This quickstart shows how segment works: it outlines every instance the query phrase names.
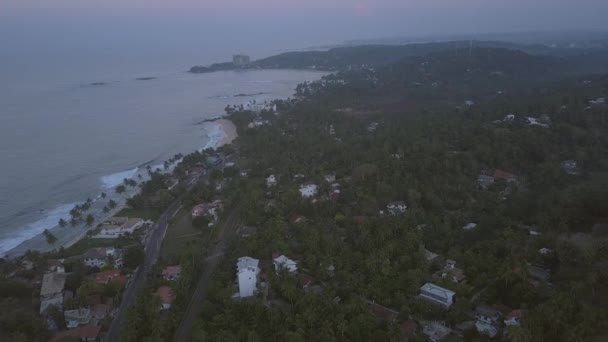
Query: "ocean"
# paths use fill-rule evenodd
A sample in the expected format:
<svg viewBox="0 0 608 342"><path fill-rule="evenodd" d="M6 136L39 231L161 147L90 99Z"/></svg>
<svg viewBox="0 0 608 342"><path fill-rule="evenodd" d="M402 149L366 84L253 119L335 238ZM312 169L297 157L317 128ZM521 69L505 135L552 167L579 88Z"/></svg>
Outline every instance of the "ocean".
<svg viewBox="0 0 608 342"><path fill-rule="evenodd" d="M124 204L125 196L115 194L113 188L127 178L145 174L147 165L158 166L177 153L188 153L206 147L212 147L223 137L218 125L200 122L205 119L223 115L226 105L292 96L297 83L318 79L322 76L320 72L285 70L234 71L205 74L191 74L185 71L192 65L177 61L153 60L146 64L141 59L123 60L118 64L107 58L99 63L78 63L71 59L41 66L1 55L0 80L0 153L3 163L0 173L0 256L18 246L21 252L27 249L48 250L73 240L84 233L86 227L56 227L60 218L69 218L69 209L89 198L94 200L93 208L96 218L102 217L100 210L110 197ZM54 246L49 246L39 234L47 228L59 239ZM260 94L252 96L234 97L238 94ZM100 199L101 192L107 192L108 198ZM201 58L200 63L210 62Z"/></svg>

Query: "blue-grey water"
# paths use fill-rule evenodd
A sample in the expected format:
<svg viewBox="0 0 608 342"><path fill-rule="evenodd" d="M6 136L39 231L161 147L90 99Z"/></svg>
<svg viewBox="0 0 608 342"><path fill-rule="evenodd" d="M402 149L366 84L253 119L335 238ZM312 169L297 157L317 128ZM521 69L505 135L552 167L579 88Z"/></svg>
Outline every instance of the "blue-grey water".
<svg viewBox="0 0 608 342"><path fill-rule="evenodd" d="M195 75L185 72L192 64L216 61L219 57L190 56L171 60L151 57L121 58L115 56L56 58L45 63L27 55L22 59L9 53L0 54L0 156L2 160L0 171L0 256L29 239L21 248L47 249L41 238L29 240L49 228L59 238L58 245L74 238L83 228L56 228L59 217L68 218L68 212L74 205L88 198L96 199L103 190L115 197L111 188L126 178L142 171L145 165L158 165L178 152L187 153L206 146L210 139L205 125L197 125L202 119L222 115L226 104L239 104L247 101L290 97L297 83L321 78L318 72L278 70L225 72ZM265 93L254 97L233 97L242 93ZM156 77L148 81L136 80L142 77ZM105 82L104 86L91 84L96 82Z"/></svg>

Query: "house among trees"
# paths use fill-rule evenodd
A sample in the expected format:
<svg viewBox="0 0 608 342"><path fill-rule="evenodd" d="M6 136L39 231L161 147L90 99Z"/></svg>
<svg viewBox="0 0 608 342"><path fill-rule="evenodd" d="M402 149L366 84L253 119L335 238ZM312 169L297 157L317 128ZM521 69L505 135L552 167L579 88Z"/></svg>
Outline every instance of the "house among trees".
<svg viewBox="0 0 608 342"><path fill-rule="evenodd" d="M91 311L89 308L80 308L80 309L64 311L64 316L67 328L72 329L76 328L81 325L85 325L89 324L92 318Z"/></svg>
<svg viewBox="0 0 608 342"><path fill-rule="evenodd" d="M273 263L275 270L276 273L278 273L282 270L286 270L287 272L292 273L297 272L297 263L284 255L277 256L275 253L273 256Z"/></svg>
<svg viewBox="0 0 608 342"><path fill-rule="evenodd" d="M107 270L99 272L95 274L95 282L101 284L108 284L111 282L115 282L119 283L123 285L127 282L127 276L125 275L121 275L120 271L116 269L112 269L114 270Z"/></svg>
<svg viewBox="0 0 608 342"><path fill-rule="evenodd" d="M89 267L95 267L102 268L109 264L114 265L114 267L121 268L122 266L122 250L112 247L98 247L89 249L82 254L81 255L68 258L68 260L74 261L75 260L83 262L83 264Z"/></svg>
<svg viewBox="0 0 608 342"><path fill-rule="evenodd" d="M268 187L272 187L277 185L277 177L276 179L275 175L269 175L266 179L266 186Z"/></svg>
<svg viewBox="0 0 608 342"><path fill-rule="evenodd" d="M144 220L140 218L114 217L108 220L98 227L99 233L94 236L96 238L117 238L123 236L127 234L131 234L137 229L143 226Z"/></svg>
<svg viewBox="0 0 608 342"><path fill-rule="evenodd" d="M162 278L168 281L174 281L178 280L181 274L182 269L180 265L175 265L177 266L169 266L165 267L162 271Z"/></svg>
<svg viewBox="0 0 608 342"><path fill-rule="evenodd" d="M431 283L425 283L420 289L420 293L418 297L429 302L433 303L438 304L448 309L454 302L455 292L438 286Z"/></svg>
<svg viewBox="0 0 608 342"><path fill-rule="evenodd" d="M207 217L211 219L209 226L212 226L219 218L219 211L223 209L223 204L221 200L216 200L210 203L203 203L199 204L192 208L191 214L193 218L202 217Z"/></svg>
<svg viewBox="0 0 608 342"><path fill-rule="evenodd" d="M577 162L574 160L565 160L560 163L561 167L564 172L570 175L576 175L580 174Z"/></svg>
<svg viewBox="0 0 608 342"><path fill-rule="evenodd" d="M317 193L318 187L316 184L310 183L306 183L308 184L302 184L299 189L299 191L301 194L302 198L309 198L315 196Z"/></svg>
<svg viewBox="0 0 608 342"><path fill-rule="evenodd" d="M451 334L452 330L444 325L443 323L435 321L423 321L419 323L421 323L422 327L422 333L427 336L428 339L433 342L438 342L442 341L446 338Z"/></svg>
<svg viewBox="0 0 608 342"><path fill-rule="evenodd" d="M475 326L478 332L486 335L491 338L495 337L498 333L498 329L497 325L500 320L501 316L500 311L487 305L478 305L475 311L475 315L477 319Z"/></svg>
<svg viewBox="0 0 608 342"><path fill-rule="evenodd" d="M465 280L466 278L463 270L459 268L455 267L456 261L450 259L446 260L446 264L443 269L439 271L436 275L438 275L442 278L447 279L455 283L459 283Z"/></svg>
<svg viewBox="0 0 608 342"><path fill-rule="evenodd" d="M407 209L407 206L405 202L401 201L395 201L387 204L387 210L391 215L396 216L401 215L405 213Z"/></svg>
<svg viewBox="0 0 608 342"><path fill-rule="evenodd" d="M59 332L52 337L51 342L59 342L68 340L77 339L81 341L97 341L100 332L102 327L93 325L86 325L73 329Z"/></svg>
<svg viewBox="0 0 608 342"><path fill-rule="evenodd" d="M475 229L478 226L476 225L478 224L470 222L472 223L469 223L464 226L463 225L463 230L466 230L467 231Z"/></svg>
<svg viewBox="0 0 608 342"><path fill-rule="evenodd" d="M166 310L170 309L172 305L176 298L171 287L165 285L159 287L154 294L156 296L160 299L160 310Z"/></svg>
<svg viewBox="0 0 608 342"><path fill-rule="evenodd" d="M515 309L517 310L513 310L505 317L504 322L504 323L507 327L514 326L518 326L521 324L522 310L520 309Z"/></svg>
<svg viewBox="0 0 608 342"><path fill-rule="evenodd" d="M254 296L257 288L257 279L260 272L259 261L260 260L245 256L238 259L236 267L237 269L237 278L239 290L238 294L240 298L244 298Z"/></svg>

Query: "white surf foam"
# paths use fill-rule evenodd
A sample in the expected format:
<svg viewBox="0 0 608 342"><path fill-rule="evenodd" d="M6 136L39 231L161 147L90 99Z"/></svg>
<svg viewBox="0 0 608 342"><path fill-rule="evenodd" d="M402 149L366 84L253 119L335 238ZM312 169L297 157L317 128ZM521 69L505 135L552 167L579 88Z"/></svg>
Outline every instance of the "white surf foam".
<svg viewBox="0 0 608 342"><path fill-rule="evenodd" d="M70 204L64 204L48 212L44 217L37 221L26 225L22 228L14 232L11 237L0 241L0 255L1 255L17 246L23 242L32 238L42 233L46 229L50 229L56 227L58 224L59 219L63 218L67 221L69 218L69 211L78 203L74 203Z"/></svg>
<svg viewBox="0 0 608 342"><path fill-rule="evenodd" d="M129 179L135 177L138 171L138 168L133 168L135 169L120 172L105 176L101 177L100 179L102 183L102 187L105 189L110 189L115 187L119 185L123 182L125 178Z"/></svg>
<svg viewBox="0 0 608 342"><path fill-rule="evenodd" d="M209 148L214 149L214 150L218 148L221 142L227 135L223 128L222 124L211 122L206 127L207 136L209 140L207 142L202 148L201 151Z"/></svg>

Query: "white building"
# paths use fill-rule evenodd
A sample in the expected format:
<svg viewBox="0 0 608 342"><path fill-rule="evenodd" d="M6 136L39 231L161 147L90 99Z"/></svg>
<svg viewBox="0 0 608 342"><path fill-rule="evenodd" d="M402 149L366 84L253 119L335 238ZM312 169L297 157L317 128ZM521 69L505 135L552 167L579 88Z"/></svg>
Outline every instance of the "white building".
<svg viewBox="0 0 608 342"><path fill-rule="evenodd" d="M99 228L100 232L93 237L98 238L117 238L126 234L132 234L135 230L139 228L144 224L144 220L140 218L134 218L114 217L103 223Z"/></svg>
<svg viewBox="0 0 608 342"><path fill-rule="evenodd" d="M388 212L393 215L400 215L405 213L407 209L405 202L401 201L396 201L388 204L387 207Z"/></svg>
<svg viewBox="0 0 608 342"><path fill-rule="evenodd" d="M122 267L122 250L111 247L100 247L98 248L92 248L88 250L84 253L82 255L70 258L71 259L77 259L82 261L86 266L93 267L97 267L101 268L107 265L111 258L113 259L113 263L116 268Z"/></svg>
<svg viewBox="0 0 608 342"><path fill-rule="evenodd" d="M439 304L445 307L450 307L454 302L455 292L435 285L430 283L425 283L420 289L420 293L419 297L423 299L434 303Z"/></svg>
<svg viewBox="0 0 608 342"><path fill-rule="evenodd" d="M271 175L266 178L266 183L267 187L271 187L276 186L277 182L275 175Z"/></svg>
<svg viewBox="0 0 608 342"><path fill-rule="evenodd" d="M476 228L477 226L477 224L475 223L469 223L464 226L463 225L463 229L469 231L467 230L472 230Z"/></svg>
<svg viewBox="0 0 608 342"><path fill-rule="evenodd" d="M294 261L288 258L284 255L281 255L273 259L273 263L275 268L275 272L279 273L283 269L291 273L296 272L297 270L297 263Z"/></svg>
<svg viewBox="0 0 608 342"><path fill-rule="evenodd" d="M302 197L305 198L309 198L315 196L317 193L318 188L316 184L304 184L300 186L299 191L300 192Z"/></svg>
<svg viewBox="0 0 608 342"><path fill-rule="evenodd" d="M260 268L258 266L260 260L249 257L240 257L237 262L237 275L239 290L239 295L241 298L250 297L254 295L256 290L257 284L257 277L260 272Z"/></svg>

